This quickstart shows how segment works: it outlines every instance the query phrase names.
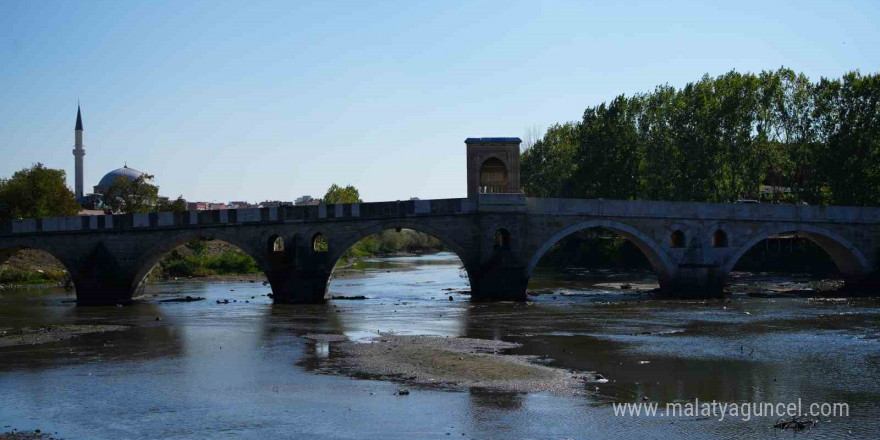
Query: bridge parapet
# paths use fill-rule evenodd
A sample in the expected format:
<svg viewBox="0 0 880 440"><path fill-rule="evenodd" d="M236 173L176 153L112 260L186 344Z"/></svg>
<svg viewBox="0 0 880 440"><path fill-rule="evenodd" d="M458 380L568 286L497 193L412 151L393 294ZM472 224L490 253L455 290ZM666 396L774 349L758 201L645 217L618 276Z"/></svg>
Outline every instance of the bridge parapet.
<svg viewBox="0 0 880 440"><path fill-rule="evenodd" d="M820 206L774 204L749 204L618 200L545 198L526 198L529 213L587 215L615 217L665 218L674 219L757 221L814 222L831 223L858 223L873 224L880 223L880 207Z"/></svg>
<svg viewBox="0 0 880 440"><path fill-rule="evenodd" d="M303 206L293 206L224 210L127 214L46 218L17 219L0 223L0 236L13 236L48 233L81 233L156 228L178 228L219 226L254 223L280 223L322 221L345 219L399 218L412 216L457 214L476 212L476 203L471 200L459 198L455 199L416 200L403 201Z"/></svg>

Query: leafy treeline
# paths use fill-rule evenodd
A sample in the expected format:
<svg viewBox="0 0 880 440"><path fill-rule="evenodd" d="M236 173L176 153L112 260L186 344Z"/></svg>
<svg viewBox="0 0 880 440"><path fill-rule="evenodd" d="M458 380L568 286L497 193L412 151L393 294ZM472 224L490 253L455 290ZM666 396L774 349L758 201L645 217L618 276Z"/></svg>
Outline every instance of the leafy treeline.
<svg viewBox="0 0 880 440"><path fill-rule="evenodd" d="M564 238L554 245L539 262L540 266L563 268L579 267L627 269L651 269L650 263L641 251L634 245L623 237L603 228L594 228L580 231Z"/></svg>
<svg viewBox="0 0 880 440"><path fill-rule="evenodd" d="M79 209L73 193L66 187L66 175L64 170L50 169L39 163L28 168L15 172L10 179L0 179L0 219L8 218L58 217L76 215Z"/></svg>
<svg viewBox="0 0 880 440"><path fill-rule="evenodd" d="M351 247L344 255L344 259L401 253L408 253L413 254L446 251L446 246L439 240L427 234L417 231L407 229L397 230L386 230L363 239Z"/></svg>
<svg viewBox="0 0 880 440"><path fill-rule="evenodd" d="M668 85L658 86L653 92L628 96L620 95L610 102L586 109L581 120L552 126L541 139L522 153L522 185L529 196L728 202L743 198L761 198L775 202L850 205L880 205L880 76L849 72L839 79L821 78L817 83L787 68L757 74L732 72L714 78L706 76L679 89ZM761 194L762 185L768 185L769 193Z"/></svg>
<svg viewBox="0 0 880 440"><path fill-rule="evenodd" d="M0 285L9 284L50 284L63 281L68 277L64 267L59 261L44 251L32 249L4 248L0 251Z"/></svg>
<svg viewBox="0 0 880 440"><path fill-rule="evenodd" d="M124 177L117 177L106 191L103 198L105 207L114 213L138 213L161 212L186 212L186 203L182 195L173 201L167 200L159 196L159 187L150 183L154 176L146 174L142 174L134 180L130 180Z"/></svg>
<svg viewBox="0 0 880 440"><path fill-rule="evenodd" d="M174 250L167 256L161 260L157 268L163 277L201 277L219 275L257 274L261 272L253 258L233 246L207 239L197 239Z"/></svg>
<svg viewBox="0 0 880 440"><path fill-rule="evenodd" d="M7 219L76 216L82 209L77 202L74 194L66 185L66 174L64 170L47 168L40 162L16 172L7 179L0 178L0 220ZM186 210L186 203L182 196L171 202L158 196L159 187L150 183L152 175L143 175L134 180L118 177L104 194L104 207L115 213L142 213L162 211L182 212Z"/></svg>

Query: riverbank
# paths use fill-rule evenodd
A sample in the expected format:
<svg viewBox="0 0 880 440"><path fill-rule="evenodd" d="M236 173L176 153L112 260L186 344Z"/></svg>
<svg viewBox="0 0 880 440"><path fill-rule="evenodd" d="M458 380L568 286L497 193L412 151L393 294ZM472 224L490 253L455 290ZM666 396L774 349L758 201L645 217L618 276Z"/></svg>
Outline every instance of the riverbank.
<svg viewBox="0 0 880 440"><path fill-rule="evenodd" d="M3 433L0 433L0 440L62 440L49 434L43 433L39 430L35 430L33 431L11 431Z"/></svg>
<svg viewBox="0 0 880 440"><path fill-rule="evenodd" d="M49 287L63 284L68 277L65 267L56 259L46 252L33 249L22 249L14 252L0 253L0 288L15 286L32 286Z"/></svg>
<svg viewBox="0 0 880 440"><path fill-rule="evenodd" d="M69 339L74 337L88 334L109 332L127 330L129 326L117 325L72 325L46 325L38 327L6 328L0 328L0 347L41 344Z"/></svg>

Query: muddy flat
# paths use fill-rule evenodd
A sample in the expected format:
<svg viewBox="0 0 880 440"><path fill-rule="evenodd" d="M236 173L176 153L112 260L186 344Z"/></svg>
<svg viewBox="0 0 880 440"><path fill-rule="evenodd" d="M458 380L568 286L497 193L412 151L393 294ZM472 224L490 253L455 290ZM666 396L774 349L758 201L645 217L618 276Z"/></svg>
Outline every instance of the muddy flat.
<svg viewBox="0 0 880 440"><path fill-rule="evenodd" d="M0 347L11 346L41 344L63 340L86 334L125 330L129 328L128 326L118 325L57 325L55 326L27 327L16 329L12 329L6 328L0 329Z"/></svg>
<svg viewBox="0 0 880 440"><path fill-rule="evenodd" d="M519 347L519 344L500 341L459 337L382 335L367 341L337 341L331 347L331 356L323 369L327 372L336 372L402 381L406 383L461 388L476 388L509 392L547 392L570 395L583 393L585 382L594 380L595 374L575 373L564 369L538 365L536 357L505 354L507 350ZM311 335L317 341L337 339L326 336Z"/></svg>

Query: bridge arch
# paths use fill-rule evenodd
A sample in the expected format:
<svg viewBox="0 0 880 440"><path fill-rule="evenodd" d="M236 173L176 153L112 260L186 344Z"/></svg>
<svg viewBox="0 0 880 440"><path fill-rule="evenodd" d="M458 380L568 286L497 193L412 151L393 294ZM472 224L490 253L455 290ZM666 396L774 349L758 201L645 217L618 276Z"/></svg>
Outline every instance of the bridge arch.
<svg viewBox="0 0 880 440"><path fill-rule="evenodd" d="M265 273L269 268L269 261L267 257L274 246L275 238L280 238L284 240L282 235L274 231L268 231L261 236L258 243L241 238L236 234L226 234L220 229L184 230L158 242L149 248L138 261L136 265L137 271L132 281L131 291L135 292L142 284L146 277L165 256L178 247L186 243L199 239L211 239L225 242L235 246L255 260L259 269Z"/></svg>
<svg viewBox="0 0 880 440"><path fill-rule="evenodd" d="M9 259L19 252L26 250L34 250L42 252L50 256L63 266L64 270L70 278L70 282L76 287L76 279L72 276L77 272L70 269L72 268L76 269L76 262L66 258L64 252L45 245L38 240L6 245L0 247L0 265L4 264Z"/></svg>
<svg viewBox="0 0 880 440"><path fill-rule="evenodd" d="M608 229L623 236L636 246L646 257L655 271L662 287L673 278L675 271L675 266L667 254L655 241L645 234L633 227L620 222L609 220L591 220L564 228L545 241L543 245L533 254L526 268L526 278L530 278L533 270L546 252L559 241L572 234L582 230L598 227Z"/></svg>
<svg viewBox="0 0 880 440"><path fill-rule="evenodd" d="M759 242L772 236L790 233L796 233L814 242L828 254L844 278L856 279L871 273L871 264L858 248L845 238L831 230L806 224L784 224L780 225L771 225L762 229L743 244L735 248L736 250L728 256L722 268L722 273L725 278L733 269L742 256ZM736 237L728 236L732 243L736 241Z"/></svg>
<svg viewBox="0 0 880 440"><path fill-rule="evenodd" d="M473 268L476 263L473 258L459 242L441 230L420 222L403 219L392 220L379 222L363 228L347 236L338 238L331 235L327 236L330 246L328 260L328 267L334 268L347 250L363 239L386 230L409 229L429 235L441 241L453 253L459 258L464 266L469 278L469 282L473 285Z"/></svg>

